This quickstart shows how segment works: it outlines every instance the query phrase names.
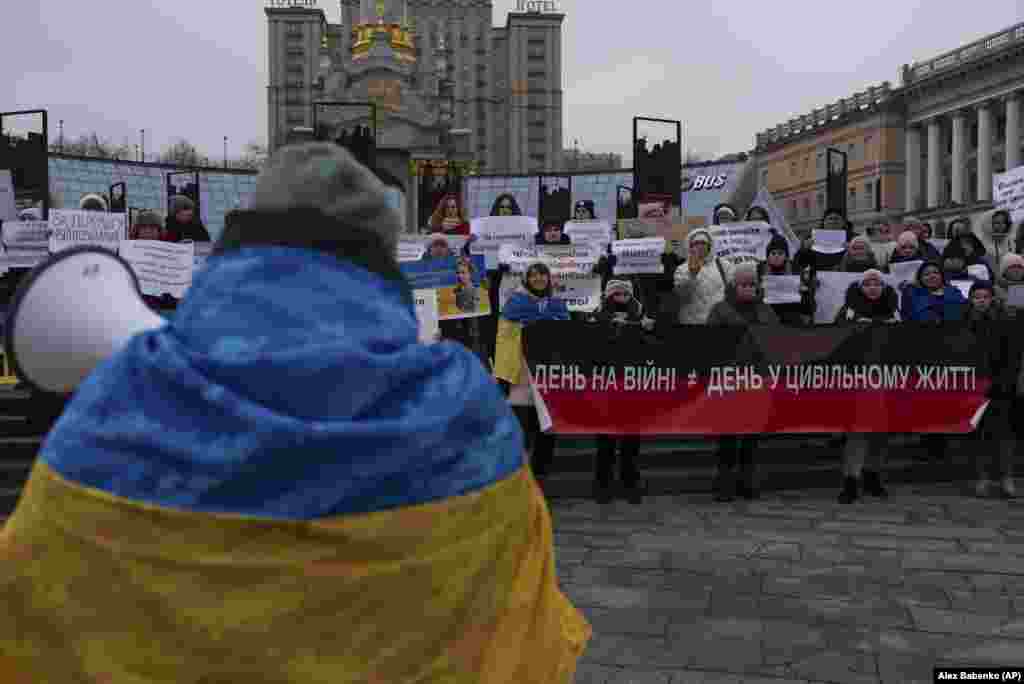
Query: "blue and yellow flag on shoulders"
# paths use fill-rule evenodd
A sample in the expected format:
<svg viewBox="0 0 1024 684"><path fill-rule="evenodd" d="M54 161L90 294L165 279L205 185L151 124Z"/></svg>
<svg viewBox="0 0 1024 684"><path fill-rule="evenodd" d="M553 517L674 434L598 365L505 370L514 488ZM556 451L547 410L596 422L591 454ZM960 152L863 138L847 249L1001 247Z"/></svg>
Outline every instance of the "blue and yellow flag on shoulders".
<svg viewBox="0 0 1024 684"><path fill-rule="evenodd" d="M550 514L526 464L519 426L487 372L470 352L454 344L419 345L414 311L398 283L326 254L280 247L241 250L212 259L167 327L136 336L84 382L45 442L17 509L0 532L0 683L216 684L468 683L569 684L592 630L557 587Z"/></svg>

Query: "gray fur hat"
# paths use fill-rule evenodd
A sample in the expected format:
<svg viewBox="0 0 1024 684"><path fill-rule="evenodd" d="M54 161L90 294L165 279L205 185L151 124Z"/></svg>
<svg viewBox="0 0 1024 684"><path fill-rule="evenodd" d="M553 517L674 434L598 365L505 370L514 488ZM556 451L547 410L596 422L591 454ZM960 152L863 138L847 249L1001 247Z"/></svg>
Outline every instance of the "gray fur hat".
<svg viewBox="0 0 1024 684"><path fill-rule="evenodd" d="M293 209L314 209L348 227L375 232L381 236L389 246L395 246L402 231L402 219L398 211L391 207L386 187L373 172L361 164L344 148L329 143L316 142L283 147L268 163L260 174L250 204L252 210L279 211Z"/></svg>

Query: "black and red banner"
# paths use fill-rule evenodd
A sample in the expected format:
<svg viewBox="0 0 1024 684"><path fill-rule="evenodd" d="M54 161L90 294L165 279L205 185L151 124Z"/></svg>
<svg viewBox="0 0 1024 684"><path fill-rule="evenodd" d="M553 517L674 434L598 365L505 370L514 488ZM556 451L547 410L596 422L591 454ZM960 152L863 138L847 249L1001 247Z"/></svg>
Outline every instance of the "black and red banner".
<svg viewBox="0 0 1024 684"><path fill-rule="evenodd" d="M1008 357L1020 353L1020 343L1005 345L1006 340L1021 340L1020 326L1003 324L982 339L965 325L941 326L911 323L857 327L825 326L803 329L768 326L724 328L681 326L660 331L658 338L635 328L572 321L536 323L524 335L524 350L536 394L542 401L541 414L550 416L552 432L561 434L676 435L871 433L966 433L973 430L983 413L993 378L1003 377Z"/></svg>

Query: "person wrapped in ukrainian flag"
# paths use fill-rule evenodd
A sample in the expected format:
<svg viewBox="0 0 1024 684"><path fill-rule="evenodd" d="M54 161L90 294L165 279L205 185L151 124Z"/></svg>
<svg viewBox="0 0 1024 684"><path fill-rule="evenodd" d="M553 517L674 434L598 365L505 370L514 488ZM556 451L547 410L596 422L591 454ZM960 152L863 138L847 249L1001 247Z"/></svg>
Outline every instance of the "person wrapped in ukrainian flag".
<svg viewBox="0 0 1024 684"><path fill-rule="evenodd" d="M368 683L424 682L570 683L592 629L557 587L549 510L526 464L521 430L499 389L476 357L457 343L419 344L411 294L394 257L401 221L379 180L339 146L313 143L283 149L262 172L250 205L226 230L187 297L164 327L137 335L85 379L45 442L17 507L0 534L0 681L5 684Z"/></svg>

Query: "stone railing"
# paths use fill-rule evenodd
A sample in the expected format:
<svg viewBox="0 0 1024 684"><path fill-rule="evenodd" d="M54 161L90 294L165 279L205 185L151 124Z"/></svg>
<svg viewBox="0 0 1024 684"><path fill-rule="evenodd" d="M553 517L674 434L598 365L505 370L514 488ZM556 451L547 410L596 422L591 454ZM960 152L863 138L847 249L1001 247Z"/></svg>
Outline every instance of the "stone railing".
<svg viewBox="0 0 1024 684"><path fill-rule="evenodd" d="M814 110L808 114L791 119L787 122L757 134L756 139L757 148L781 141L814 129L822 127L887 100L891 95L892 90L890 82L886 81L880 85L874 86L831 104Z"/></svg>
<svg viewBox="0 0 1024 684"><path fill-rule="evenodd" d="M903 66L901 74L903 84L908 85L916 81L930 77L936 74L1006 49L1010 46L1024 44L1024 22L959 48L926 61Z"/></svg>

